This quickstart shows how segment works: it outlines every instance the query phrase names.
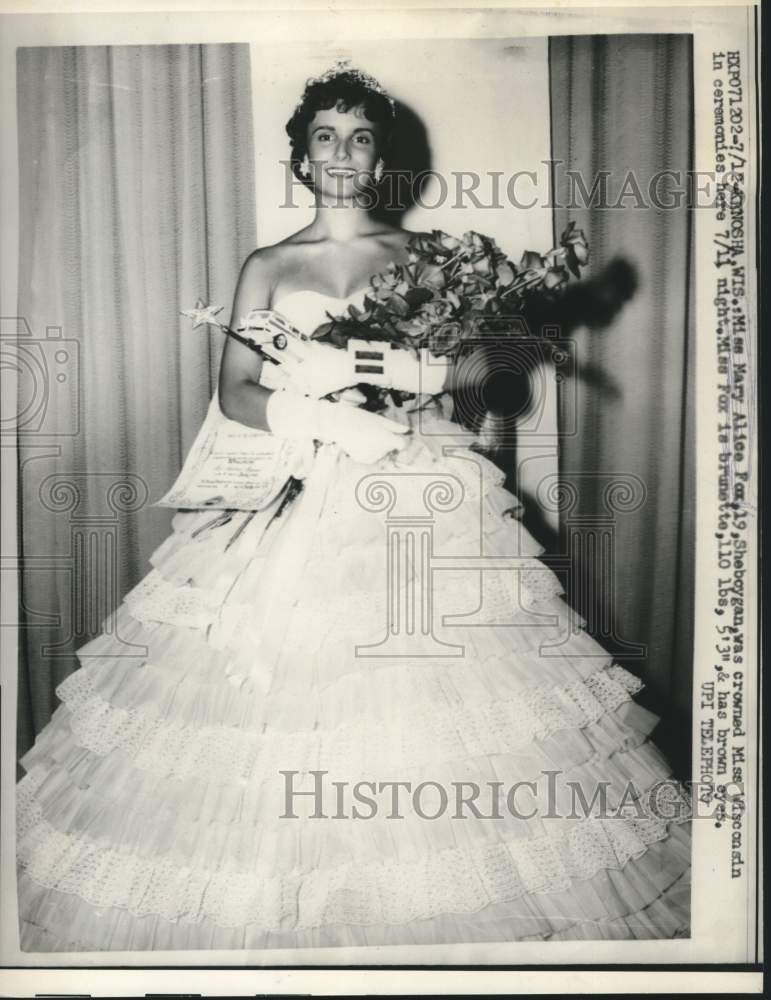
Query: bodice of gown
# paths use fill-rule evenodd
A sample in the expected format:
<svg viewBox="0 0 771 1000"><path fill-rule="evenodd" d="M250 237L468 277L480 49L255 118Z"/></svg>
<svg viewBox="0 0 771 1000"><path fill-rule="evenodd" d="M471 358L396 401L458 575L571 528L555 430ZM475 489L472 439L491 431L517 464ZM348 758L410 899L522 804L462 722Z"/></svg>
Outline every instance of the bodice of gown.
<svg viewBox="0 0 771 1000"><path fill-rule="evenodd" d="M311 290L302 290L288 293L279 297L273 305L274 310L282 314L300 331L309 335L332 316L338 316L347 310L349 305L361 305L368 288L363 288L344 298L328 295Z"/></svg>

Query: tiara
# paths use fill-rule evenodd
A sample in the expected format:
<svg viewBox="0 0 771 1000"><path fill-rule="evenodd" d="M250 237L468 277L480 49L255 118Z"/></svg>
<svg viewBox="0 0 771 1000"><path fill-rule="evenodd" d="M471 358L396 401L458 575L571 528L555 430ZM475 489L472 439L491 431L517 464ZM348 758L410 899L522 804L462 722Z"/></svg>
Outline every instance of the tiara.
<svg viewBox="0 0 771 1000"><path fill-rule="evenodd" d="M336 60L334 65L318 76L306 79L306 91L313 86L331 81L339 76L344 75L372 91L386 98L391 108L391 112L395 115L395 102L378 80L360 69L352 67L350 59Z"/></svg>

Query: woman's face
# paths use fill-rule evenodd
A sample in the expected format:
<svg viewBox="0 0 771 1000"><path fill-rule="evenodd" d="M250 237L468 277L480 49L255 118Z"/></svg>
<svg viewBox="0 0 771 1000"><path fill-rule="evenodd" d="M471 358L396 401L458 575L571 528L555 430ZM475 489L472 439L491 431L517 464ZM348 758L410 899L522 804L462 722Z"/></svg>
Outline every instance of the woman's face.
<svg viewBox="0 0 771 1000"><path fill-rule="evenodd" d="M306 138L313 185L317 192L339 199L347 200L371 184L371 179L379 154L380 126L366 118L361 107L341 111L334 107L327 110L319 110L309 124Z"/></svg>

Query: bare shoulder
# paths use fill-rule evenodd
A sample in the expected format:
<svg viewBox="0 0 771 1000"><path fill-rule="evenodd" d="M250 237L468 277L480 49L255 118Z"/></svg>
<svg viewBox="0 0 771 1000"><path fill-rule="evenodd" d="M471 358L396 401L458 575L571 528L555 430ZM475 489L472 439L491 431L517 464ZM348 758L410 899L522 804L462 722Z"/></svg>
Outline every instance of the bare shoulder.
<svg viewBox="0 0 771 1000"><path fill-rule="evenodd" d="M245 260L241 271L242 279L246 278L269 275L280 263L281 255L280 243L254 249Z"/></svg>
<svg viewBox="0 0 771 1000"><path fill-rule="evenodd" d="M306 234L306 229L302 229L273 244L256 249L248 258L244 266L255 272L269 273L276 274L281 268L294 259L313 242Z"/></svg>
<svg viewBox="0 0 771 1000"><path fill-rule="evenodd" d="M242 265L238 282L239 295L245 299L266 305L281 272L288 262L288 255L291 251L287 240L274 244L258 248L251 252Z"/></svg>

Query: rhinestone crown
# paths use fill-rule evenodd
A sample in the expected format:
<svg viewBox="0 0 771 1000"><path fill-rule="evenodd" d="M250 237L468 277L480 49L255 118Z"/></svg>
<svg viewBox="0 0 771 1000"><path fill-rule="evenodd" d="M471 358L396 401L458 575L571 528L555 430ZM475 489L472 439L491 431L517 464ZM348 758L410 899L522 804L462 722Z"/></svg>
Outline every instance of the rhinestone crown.
<svg viewBox="0 0 771 1000"><path fill-rule="evenodd" d="M395 102L378 80L360 69L352 67L350 59L337 60L329 69L318 76L306 79L306 91L312 86L324 83L343 75L353 79L368 89L385 97L390 105L392 114L395 114Z"/></svg>

